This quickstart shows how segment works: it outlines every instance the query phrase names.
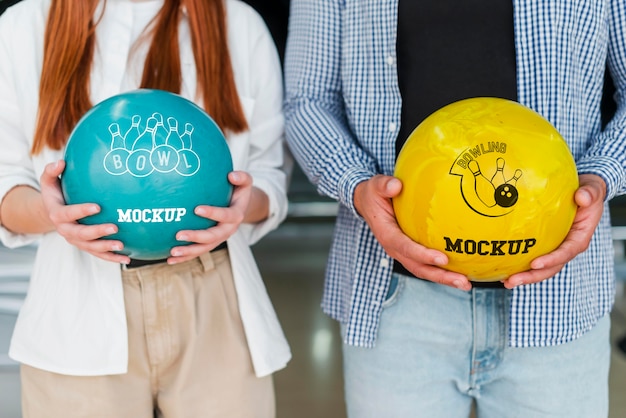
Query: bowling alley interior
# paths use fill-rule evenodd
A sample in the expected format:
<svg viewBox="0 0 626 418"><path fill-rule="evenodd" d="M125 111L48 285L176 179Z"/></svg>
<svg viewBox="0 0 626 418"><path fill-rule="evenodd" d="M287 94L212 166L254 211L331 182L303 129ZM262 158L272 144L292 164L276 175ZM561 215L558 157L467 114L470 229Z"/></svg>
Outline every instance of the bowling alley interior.
<svg viewBox="0 0 626 418"><path fill-rule="evenodd" d="M295 166L289 190L290 209L286 221L253 247L266 287L292 351L292 359L286 367L274 374L277 412L277 418L346 418L342 374L341 341L338 324L323 313L320 306L324 284L325 267L333 232L333 224L337 211L337 203L319 195L299 168ZM34 257L37 246L33 244L25 247L10 249L0 245L0 418L21 418L19 365L8 356L9 343L18 313L26 295ZM617 197L611 203L615 266L617 281L615 305L611 315L612 322L611 331L610 405L609 418L626 418L626 197ZM264 16L276 40L281 58L283 53L288 7L288 0L247 1ZM0 0L0 15L9 5L19 0Z"/></svg>

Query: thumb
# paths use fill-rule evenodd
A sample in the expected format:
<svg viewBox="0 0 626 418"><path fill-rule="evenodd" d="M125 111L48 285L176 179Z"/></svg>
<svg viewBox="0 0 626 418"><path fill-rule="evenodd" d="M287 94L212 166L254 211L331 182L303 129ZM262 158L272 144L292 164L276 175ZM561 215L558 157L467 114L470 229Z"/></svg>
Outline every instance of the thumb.
<svg viewBox="0 0 626 418"><path fill-rule="evenodd" d="M382 176L380 183L380 187L381 193L384 197L391 198L397 196L401 192L402 188L402 184L400 180L394 177L388 176Z"/></svg>
<svg viewBox="0 0 626 418"><path fill-rule="evenodd" d="M575 196L575 201L578 206L582 207L586 207L590 205L594 198L593 188L587 186L583 186L576 191Z"/></svg>
<svg viewBox="0 0 626 418"><path fill-rule="evenodd" d="M58 160L58 161L47 164L44 170L46 173L52 177L56 177L60 175L64 170L65 166L65 161L63 160Z"/></svg>

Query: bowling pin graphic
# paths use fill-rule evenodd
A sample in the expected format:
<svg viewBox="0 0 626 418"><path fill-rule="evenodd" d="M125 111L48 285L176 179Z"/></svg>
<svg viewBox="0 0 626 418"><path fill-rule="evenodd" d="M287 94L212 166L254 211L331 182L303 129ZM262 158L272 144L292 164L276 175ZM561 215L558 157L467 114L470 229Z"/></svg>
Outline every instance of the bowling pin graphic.
<svg viewBox="0 0 626 418"><path fill-rule="evenodd" d="M165 143L165 139L168 134L168 132L164 125L163 121L163 117L160 113L156 112L151 116L156 120L156 124L154 130L155 146L161 145Z"/></svg>
<svg viewBox="0 0 626 418"><path fill-rule="evenodd" d="M190 149L192 148L191 135L193 133L194 129L193 125L189 123L187 123L186 122L184 131L182 135L181 134L182 148L185 149Z"/></svg>
<svg viewBox="0 0 626 418"><path fill-rule="evenodd" d="M114 122L109 125L109 131L111 135L111 150L119 148L125 148L124 138L122 136L120 132L120 129L119 124Z"/></svg>
<svg viewBox="0 0 626 418"><path fill-rule="evenodd" d="M129 153L125 146L125 141L120 132L120 127L118 123L114 122L108 126L111 137L111 148L105 156L103 162L105 170L110 174L117 176L123 174L127 171L126 164Z"/></svg>
<svg viewBox="0 0 626 418"><path fill-rule="evenodd" d="M177 166L179 162L179 149L172 145L172 143L180 142L178 131L178 123L175 118L169 117L167 121L169 128L167 135L162 135L156 134L159 139L157 142L159 142L153 150L151 154L151 162L155 169L156 170L163 173L167 173L173 171Z"/></svg>
<svg viewBox="0 0 626 418"><path fill-rule="evenodd" d="M124 139L126 148L130 150L133 146L135 142L140 135L139 125L142 118L138 115L134 115L132 118L131 126L125 134Z"/></svg>
<svg viewBox="0 0 626 418"><path fill-rule="evenodd" d="M493 207L496 203L494 195L495 193L495 188L491 182L481 173L478 163L474 160L472 160L467 164L474 176L474 190L477 196L487 207Z"/></svg>
<svg viewBox="0 0 626 418"><path fill-rule="evenodd" d="M505 183L515 186L518 180L522 175L523 174L522 170L518 169L514 172L514 176Z"/></svg>
<svg viewBox="0 0 626 418"><path fill-rule="evenodd" d="M169 126L169 132L166 139L165 143L170 146L177 150L179 150L183 148L182 140L178 131L178 122L176 118L170 117L166 120Z"/></svg>
<svg viewBox="0 0 626 418"><path fill-rule="evenodd" d="M154 148L155 142L155 131L157 122L157 118L151 117L147 121L147 125L145 130L135 141L132 148L134 150L140 149L151 150Z"/></svg>
<svg viewBox="0 0 626 418"><path fill-rule="evenodd" d="M492 177L491 180L492 185L496 188L500 185L506 183L506 180L503 171L505 164L505 160L501 157L496 160L496 167L497 167L496 171Z"/></svg>
<svg viewBox="0 0 626 418"><path fill-rule="evenodd" d="M192 140L191 136L194 130L193 124L187 123L186 122L183 134L180 137L182 148L179 152L180 160L176 170L180 174L184 176L192 176L200 169L200 160L197 154L192 149Z"/></svg>

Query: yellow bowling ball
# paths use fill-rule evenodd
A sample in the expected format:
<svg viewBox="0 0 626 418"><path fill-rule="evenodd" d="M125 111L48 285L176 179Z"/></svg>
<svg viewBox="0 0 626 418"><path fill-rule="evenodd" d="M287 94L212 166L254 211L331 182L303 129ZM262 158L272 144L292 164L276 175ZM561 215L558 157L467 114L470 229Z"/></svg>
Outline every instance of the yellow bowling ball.
<svg viewBox="0 0 626 418"><path fill-rule="evenodd" d="M474 281L498 281L518 272L528 270L532 260L557 248L570 230L577 208L573 196L578 186L578 176L574 160L566 143L557 130L539 114L517 102L498 98L479 97L459 101L443 107L429 116L412 132L399 154L394 175L403 182L403 191L392 201L397 221L404 233L420 244L444 252L450 258L446 269L464 274Z"/></svg>

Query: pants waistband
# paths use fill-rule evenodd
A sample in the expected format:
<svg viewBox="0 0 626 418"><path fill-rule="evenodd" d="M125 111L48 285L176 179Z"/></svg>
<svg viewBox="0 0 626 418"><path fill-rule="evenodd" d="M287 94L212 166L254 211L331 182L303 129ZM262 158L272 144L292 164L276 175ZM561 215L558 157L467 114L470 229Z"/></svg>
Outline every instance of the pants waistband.
<svg viewBox="0 0 626 418"><path fill-rule="evenodd" d="M131 269L145 266L150 265L166 263L167 257L162 259L152 260L145 260L131 259L130 263L125 266L126 269ZM224 241L214 248L211 252L215 252L227 248L227 243L228 242Z"/></svg>

